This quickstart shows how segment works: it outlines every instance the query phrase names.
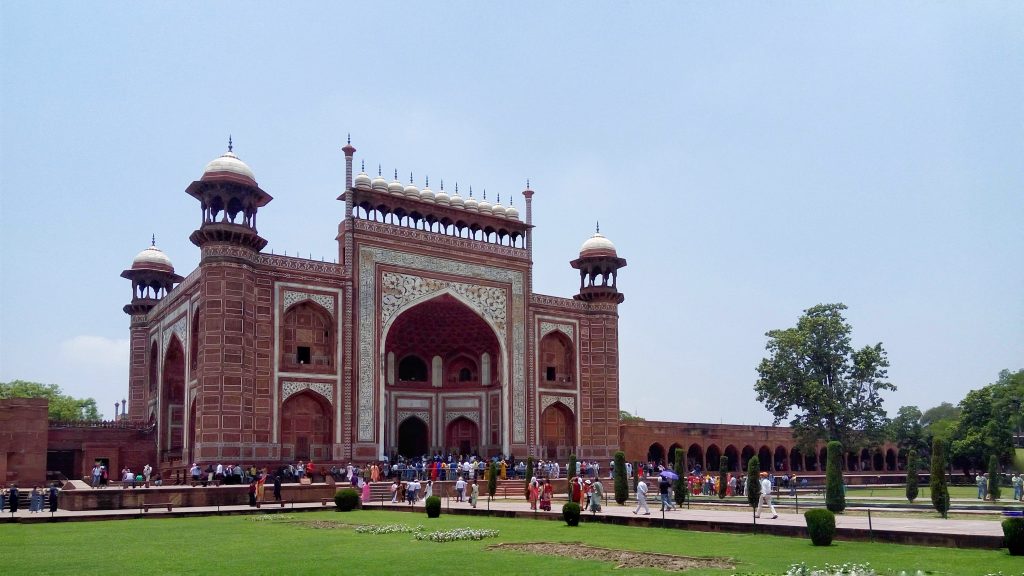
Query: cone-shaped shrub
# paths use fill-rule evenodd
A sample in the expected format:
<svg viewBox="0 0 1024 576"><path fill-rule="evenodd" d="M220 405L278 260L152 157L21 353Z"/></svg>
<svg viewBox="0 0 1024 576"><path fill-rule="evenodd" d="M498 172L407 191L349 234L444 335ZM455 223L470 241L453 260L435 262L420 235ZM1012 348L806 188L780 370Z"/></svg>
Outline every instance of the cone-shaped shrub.
<svg viewBox="0 0 1024 576"><path fill-rule="evenodd" d="M524 494L525 498L529 500L529 488L530 482L534 472L534 461L531 455L527 460L526 473L525 471Z"/></svg>
<svg viewBox="0 0 1024 576"><path fill-rule="evenodd" d="M949 509L950 503L946 478L945 473L946 466L945 455L945 444L941 439L935 438L932 445L930 473L930 485L931 497L934 508L945 518Z"/></svg>
<svg viewBox="0 0 1024 576"><path fill-rule="evenodd" d="M909 502L912 504L917 497L919 492L919 480L918 476L919 458L916 450L911 450L908 454L907 465L906 488L906 496Z"/></svg>
<svg viewBox="0 0 1024 576"><path fill-rule="evenodd" d="M498 468L496 461L492 461L489 470L487 488L489 496L494 497L496 493L497 484Z"/></svg>
<svg viewBox="0 0 1024 576"><path fill-rule="evenodd" d="M760 464L758 456L753 456L748 462L747 466L746 489L746 496L751 507L756 509L760 500L761 490L759 479Z"/></svg>
<svg viewBox="0 0 1024 576"><path fill-rule="evenodd" d="M629 493L625 462L624 451L617 451L614 456L614 467L613 471L614 481L614 493L616 502L620 505L624 505L628 497Z"/></svg>
<svg viewBox="0 0 1024 576"><path fill-rule="evenodd" d="M425 508L428 518L438 518L441 512L441 498L433 495L425 499Z"/></svg>
<svg viewBox="0 0 1024 576"><path fill-rule="evenodd" d="M993 455L990 458L987 491L989 498L994 502L998 500L1001 496L1000 481L1000 469L997 456Z"/></svg>
<svg viewBox="0 0 1024 576"><path fill-rule="evenodd" d="M845 496L843 492L843 477L841 465L842 451L842 446L840 442L836 441L830 441L827 446L826 483L826 508L833 513L837 513L842 512L845 508Z"/></svg>
<svg viewBox="0 0 1024 576"><path fill-rule="evenodd" d="M685 503L687 491L686 488L685 460L686 456L682 448L675 449L675 460L674 471L678 477L673 484L673 495L675 503L680 506Z"/></svg>
<svg viewBox="0 0 1024 576"><path fill-rule="evenodd" d="M730 472L729 467L729 461L727 456L723 455L720 457L719 468L719 484L718 495L720 499L724 499L726 497L728 486L728 481Z"/></svg>

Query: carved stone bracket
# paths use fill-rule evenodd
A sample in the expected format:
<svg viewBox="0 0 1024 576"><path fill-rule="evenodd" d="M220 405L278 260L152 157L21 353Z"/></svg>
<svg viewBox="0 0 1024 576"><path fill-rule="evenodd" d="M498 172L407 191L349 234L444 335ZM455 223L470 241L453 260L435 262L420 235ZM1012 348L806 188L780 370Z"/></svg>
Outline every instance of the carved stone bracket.
<svg viewBox="0 0 1024 576"><path fill-rule="evenodd" d="M396 420L398 424L400 424L409 417L416 417L420 419L429 426L430 422L430 416L428 411L407 411L401 410L396 412Z"/></svg>
<svg viewBox="0 0 1024 576"><path fill-rule="evenodd" d="M335 298L329 295L288 290L284 290L282 298L283 304L283 308L287 310L288 308L297 303L308 299L323 307L330 314L332 318L336 317L336 307Z"/></svg>
<svg viewBox="0 0 1024 576"><path fill-rule="evenodd" d="M456 419L462 417L463 417L471 421L480 426L480 421L479 412L475 411L456 411L454 412L447 412L445 415L445 424L446 426Z"/></svg>

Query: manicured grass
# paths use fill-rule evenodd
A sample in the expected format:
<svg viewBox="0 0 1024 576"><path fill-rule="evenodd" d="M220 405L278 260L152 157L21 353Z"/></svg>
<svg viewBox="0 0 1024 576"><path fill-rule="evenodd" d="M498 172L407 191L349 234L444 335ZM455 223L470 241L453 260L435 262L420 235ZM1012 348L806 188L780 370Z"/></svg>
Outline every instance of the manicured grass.
<svg viewBox="0 0 1024 576"><path fill-rule="evenodd" d="M1017 472L1024 472L1024 448L1016 448L1015 452L1014 466Z"/></svg>
<svg viewBox="0 0 1024 576"><path fill-rule="evenodd" d="M880 497L905 499L906 492L904 487L877 488L867 487L848 487L847 497L861 498ZM973 504L983 504L982 500L977 500L977 488L973 486L950 486L949 491L952 500L974 500ZM930 502L930 487L925 484L919 486L919 493L915 502Z"/></svg>
<svg viewBox="0 0 1024 576"><path fill-rule="evenodd" d="M1009 576L1022 573L1021 561L1001 551L931 548L877 543L839 542L828 548L813 547L807 539L768 536L691 532L669 529L619 526L585 523L575 529L555 521L443 515L433 521L420 513L361 511L346 513L319 511L291 513L293 521L253 521L243 515L40 524L0 524L0 540L3 544L3 571L5 575L107 573L176 574L293 574L297 572L335 574L437 574L487 571L496 574L589 574L652 573L648 570L614 568L613 564L507 551L485 551L486 546L500 542L582 542L594 546L685 555L732 557L739 562L734 570L691 570L687 575L719 576L736 573L782 574L790 564L802 561L810 564L868 562L878 569L922 569L931 574L968 576L1000 571ZM500 537L481 541L441 543L414 541L409 534L365 535L350 529L316 529L296 523L318 520L358 524L421 524L429 529L482 528L500 529Z"/></svg>

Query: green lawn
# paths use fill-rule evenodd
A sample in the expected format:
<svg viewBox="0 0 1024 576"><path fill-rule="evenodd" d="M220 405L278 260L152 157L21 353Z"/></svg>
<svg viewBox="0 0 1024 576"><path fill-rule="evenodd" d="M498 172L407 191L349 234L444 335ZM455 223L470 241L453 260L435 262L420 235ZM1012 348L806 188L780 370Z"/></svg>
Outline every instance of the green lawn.
<svg viewBox="0 0 1024 576"><path fill-rule="evenodd" d="M1024 448L1016 448L1015 451L1015 456L1014 465L1015 469L1019 472L1024 472Z"/></svg>
<svg viewBox="0 0 1024 576"><path fill-rule="evenodd" d="M967 550L853 542L839 542L828 548L813 547L806 539L767 536L693 532L657 528L629 527L586 523L575 529L555 521L441 515L433 521L418 513L363 511L347 513L319 511L291 513L292 521L253 521L243 515L66 523L0 525L3 574L81 574L85 573L168 574L420 574L555 574L652 573L648 570L617 569L610 563L485 550L489 544L500 542L582 542L595 546L686 555L733 557L738 563L735 570L689 571L688 575L723 575L737 573L782 574L791 563L803 561L809 564L869 562L877 569L921 569L933 574L969 576L1001 571L1007 576L1022 574L1022 562L1005 551ZM422 524L431 530L463 527L500 529L499 538L473 542L437 543L413 540L409 534L365 535L350 529L316 529L297 523L316 520L361 524Z"/></svg>
<svg viewBox="0 0 1024 576"><path fill-rule="evenodd" d="M881 497L905 499L906 492L904 487L879 488L865 487L848 487L846 495L849 497L860 498ZM977 488L973 486L949 486L950 499L973 500L972 504L983 504L983 501L977 499ZM919 493L915 503L930 503L930 487L926 484L920 484ZM1012 487L1009 495L1012 496Z"/></svg>

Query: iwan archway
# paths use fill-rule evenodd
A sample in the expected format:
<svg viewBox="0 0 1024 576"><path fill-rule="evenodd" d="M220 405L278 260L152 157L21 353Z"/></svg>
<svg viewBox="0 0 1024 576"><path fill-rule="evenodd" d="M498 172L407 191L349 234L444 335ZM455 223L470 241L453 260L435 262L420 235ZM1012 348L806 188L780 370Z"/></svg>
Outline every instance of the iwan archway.
<svg viewBox="0 0 1024 576"><path fill-rule="evenodd" d="M485 456L507 452L505 444L508 437L507 354L493 325L457 294L445 291L413 304L398 313L385 328L381 352L383 369L382 384L384 423L383 452L391 456L416 457L446 452L475 454ZM408 441L409 430L401 427L411 416L422 422L427 440L425 445Z"/></svg>

